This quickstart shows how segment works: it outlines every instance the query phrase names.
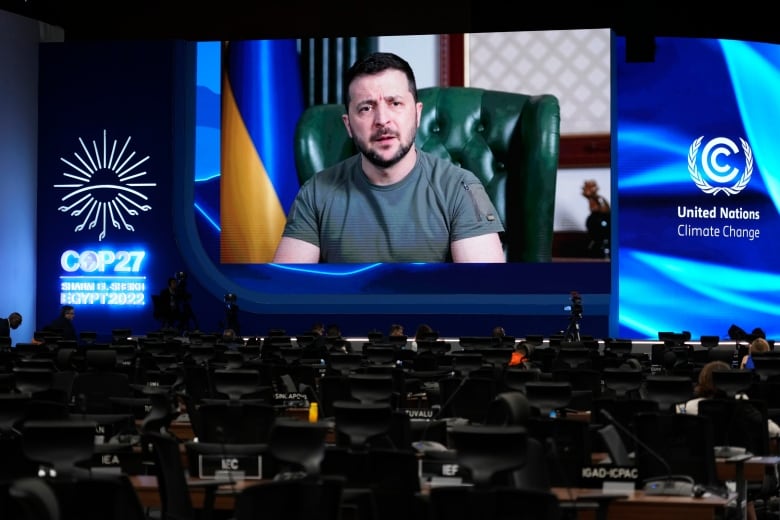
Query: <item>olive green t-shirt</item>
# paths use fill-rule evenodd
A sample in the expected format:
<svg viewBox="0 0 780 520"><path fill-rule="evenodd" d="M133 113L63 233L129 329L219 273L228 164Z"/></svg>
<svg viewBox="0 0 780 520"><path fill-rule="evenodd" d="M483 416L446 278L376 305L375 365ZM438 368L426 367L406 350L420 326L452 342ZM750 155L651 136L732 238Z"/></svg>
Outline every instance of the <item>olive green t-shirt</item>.
<svg viewBox="0 0 780 520"><path fill-rule="evenodd" d="M416 165L404 179L392 185L378 186L370 183L362 170L360 155L356 155L316 174L302 186L288 214L283 236L296 238L319 246L321 262L338 263L408 262L451 262L450 242L505 230L483 186L474 174L445 160L419 150Z"/></svg>

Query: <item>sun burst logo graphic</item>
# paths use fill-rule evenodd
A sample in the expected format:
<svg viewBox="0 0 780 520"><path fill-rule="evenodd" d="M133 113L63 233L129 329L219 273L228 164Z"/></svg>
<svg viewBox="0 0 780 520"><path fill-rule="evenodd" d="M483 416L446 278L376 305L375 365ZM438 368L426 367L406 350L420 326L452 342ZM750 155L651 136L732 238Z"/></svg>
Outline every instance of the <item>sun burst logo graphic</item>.
<svg viewBox="0 0 780 520"><path fill-rule="evenodd" d="M105 239L110 228L135 232L134 227L127 222L132 217L139 215L139 211L147 212L153 208L146 203L149 198L139 189L157 186L154 182L137 182L149 173L138 169L150 159L148 155L142 158L136 158L136 152L128 149L131 139L129 135L118 152L118 141L114 139L109 148L106 130L103 130L102 150L97 141L93 140L91 150L81 137L77 138L84 153L74 152L75 159L59 158L72 170L63 172L62 176L77 182L66 184L55 184L53 187L70 190L61 199L63 205L57 209L79 219L80 223L74 229L75 233L86 230L99 229L98 241Z"/></svg>

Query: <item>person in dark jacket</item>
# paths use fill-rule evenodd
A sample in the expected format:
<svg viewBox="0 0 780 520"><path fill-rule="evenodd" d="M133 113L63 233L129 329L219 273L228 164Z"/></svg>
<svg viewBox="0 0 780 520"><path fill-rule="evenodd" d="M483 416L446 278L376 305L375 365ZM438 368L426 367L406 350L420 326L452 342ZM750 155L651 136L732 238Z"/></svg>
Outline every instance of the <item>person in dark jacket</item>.
<svg viewBox="0 0 780 520"><path fill-rule="evenodd" d="M77 340L78 336L73 321L75 314L75 308L70 305L65 305L61 307L59 316L46 326L44 330L60 335L62 340Z"/></svg>

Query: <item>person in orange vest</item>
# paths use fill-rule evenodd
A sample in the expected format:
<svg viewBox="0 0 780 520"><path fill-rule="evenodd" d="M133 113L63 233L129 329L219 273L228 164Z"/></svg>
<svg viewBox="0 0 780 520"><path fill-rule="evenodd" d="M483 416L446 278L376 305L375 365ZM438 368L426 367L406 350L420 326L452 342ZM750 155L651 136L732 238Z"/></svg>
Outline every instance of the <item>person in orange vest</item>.
<svg viewBox="0 0 780 520"><path fill-rule="evenodd" d="M529 351L529 347L525 341L521 341L516 344L513 352L509 361L509 366L518 366L523 368L527 368L530 364Z"/></svg>

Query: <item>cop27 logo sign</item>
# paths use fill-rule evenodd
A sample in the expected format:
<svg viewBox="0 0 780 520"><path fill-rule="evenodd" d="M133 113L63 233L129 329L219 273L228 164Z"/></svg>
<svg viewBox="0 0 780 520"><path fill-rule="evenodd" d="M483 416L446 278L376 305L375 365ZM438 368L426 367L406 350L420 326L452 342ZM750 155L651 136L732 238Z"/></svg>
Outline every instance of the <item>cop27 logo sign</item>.
<svg viewBox="0 0 780 520"><path fill-rule="evenodd" d="M148 197L142 190L156 186L155 182L141 182L148 172L141 168L149 160L149 156L136 157L136 152L129 149L131 137L127 137L123 144L114 139L110 144L104 129L101 145L94 139L89 147L82 138L78 138L82 150L73 153L73 158L59 158L68 168L62 175L69 182L54 185L54 188L68 190L61 198L62 205L58 207L59 212L67 213L79 220L73 232L96 229L99 241L105 239L110 229L125 230L134 233L135 229L130 223L130 219L153 208L147 203Z"/></svg>
<svg viewBox="0 0 780 520"><path fill-rule="evenodd" d="M740 149L733 140L725 137L717 137L706 142L701 150L701 165L704 175L699 172L697 159L702 145L703 135L694 140L689 149L688 158L688 170L693 181L700 190L705 193L715 195L720 192L725 192L728 196L737 194L743 190L749 182L753 172L753 155L750 146L744 139L740 138L741 148L744 155L744 168L740 174L740 170L724 160L733 154L738 154Z"/></svg>

